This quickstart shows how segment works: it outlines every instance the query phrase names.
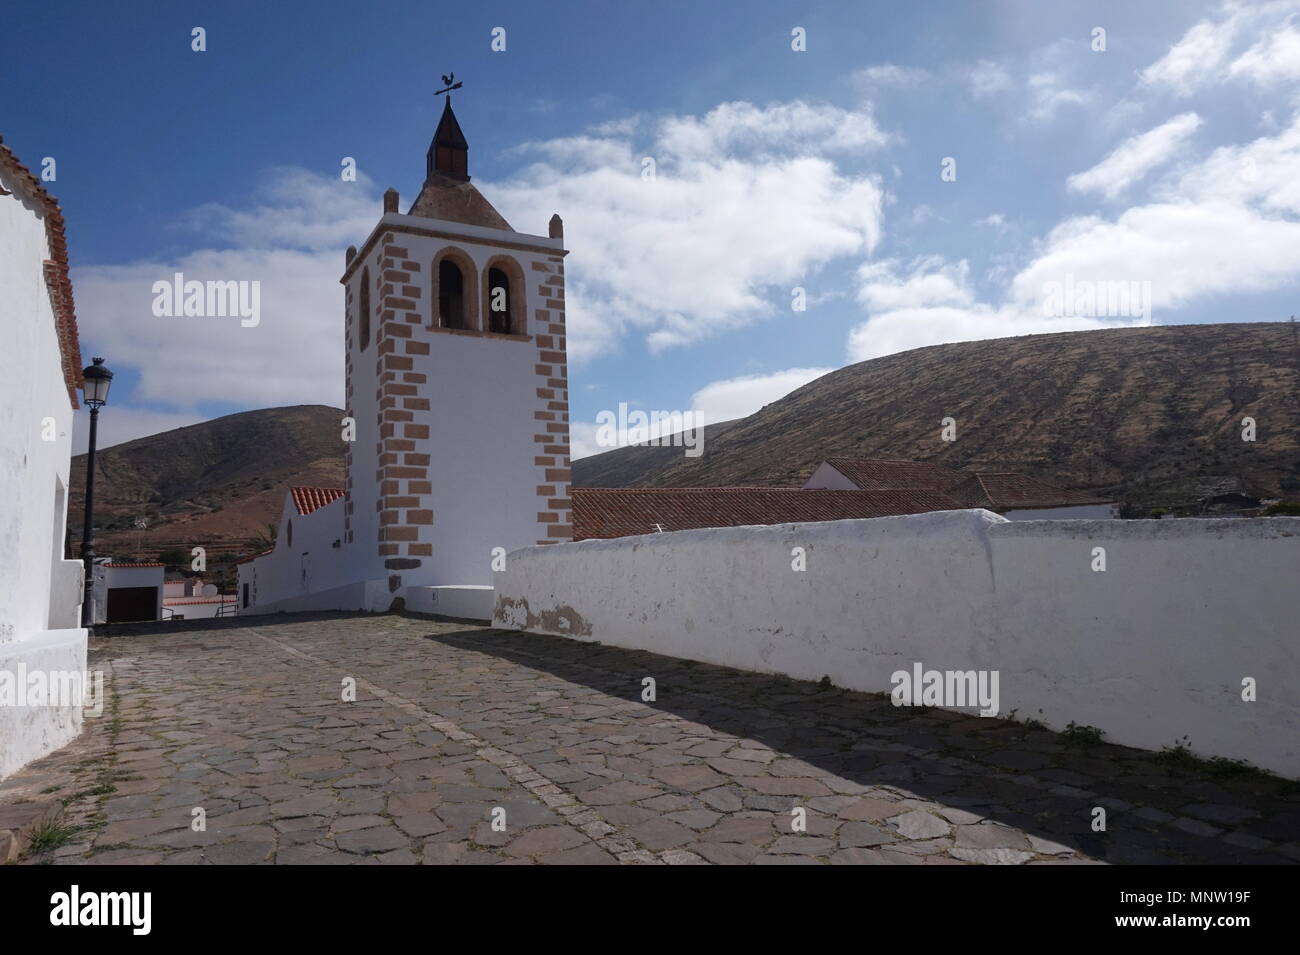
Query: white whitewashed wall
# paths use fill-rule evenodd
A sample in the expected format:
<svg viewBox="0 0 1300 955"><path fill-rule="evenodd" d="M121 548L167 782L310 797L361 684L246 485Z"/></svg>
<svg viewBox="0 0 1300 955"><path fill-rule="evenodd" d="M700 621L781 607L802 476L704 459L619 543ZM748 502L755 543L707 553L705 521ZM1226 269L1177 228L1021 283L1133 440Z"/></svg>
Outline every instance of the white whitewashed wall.
<svg viewBox="0 0 1300 955"><path fill-rule="evenodd" d="M839 687L888 693L892 674L921 661L928 670L999 670L1001 709L1061 730L1071 721L1104 729L1109 741L1157 750L1186 737L1195 753L1241 759L1290 776L1300 776L1300 518L1138 521L1007 521L987 511L970 510L855 521L715 529L527 548L509 554L506 571L497 575L495 624L811 680L827 675ZM1244 678L1257 680L1258 701L1242 701ZM807 571L792 571L792 549L805 548ZM1097 547L1105 548L1106 571L1093 571Z"/></svg>

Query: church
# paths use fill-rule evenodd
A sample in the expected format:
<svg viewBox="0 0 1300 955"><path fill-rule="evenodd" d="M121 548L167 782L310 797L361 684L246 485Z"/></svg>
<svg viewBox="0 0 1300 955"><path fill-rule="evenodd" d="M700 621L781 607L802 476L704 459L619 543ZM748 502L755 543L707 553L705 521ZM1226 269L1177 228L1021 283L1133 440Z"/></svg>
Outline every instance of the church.
<svg viewBox="0 0 1300 955"><path fill-rule="evenodd" d="M505 554L521 547L572 540L563 224L554 214L545 236L516 231L470 181L467 143L448 97L428 152L424 186L403 215L395 189L384 194L382 216L361 245L348 247L343 272L346 409L339 436L346 442L346 482L344 488L290 488L273 549L239 564L239 614L332 610L385 611L398 608L476 619L491 617L494 574L504 569Z"/></svg>

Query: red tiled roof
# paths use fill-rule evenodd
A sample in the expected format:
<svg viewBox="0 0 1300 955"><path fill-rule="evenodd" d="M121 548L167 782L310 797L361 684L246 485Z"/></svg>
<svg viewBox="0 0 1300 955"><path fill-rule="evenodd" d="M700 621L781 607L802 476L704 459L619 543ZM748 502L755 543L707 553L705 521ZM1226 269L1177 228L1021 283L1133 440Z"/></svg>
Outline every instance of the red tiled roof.
<svg viewBox="0 0 1300 955"><path fill-rule="evenodd" d="M1067 490L1043 481L1021 474L1009 472L975 472L946 491L964 507L980 507L998 511L1021 508L1041 508L1104 504L1109 502L1083 492Z"/></svg>
<svg viewBox="0 0 1300 955"><path fill-rule="evenodd" d="M718 488L628 489L571 488L574 539L611 538L690 529L868 518L961 508L956 501L940 493L927 490L807 490L799 488L724 487Z"/></svg>
<svg viewBox="0 0 1300 955"><path fill-rule="evenodd" d="M44 262L45 281L55 319L56 331L60 346L62 370L73 410L79 408L77 393L82 377L82 366L72 286L70 281L64 218L58 202L44 187L40 179L30 172L0 138L0 164L6 168L44 209L46 230L51 258Z"/></svg>
<svg viewBox="0 0 1300 955"><path fill-rule="evenodd" d="M406 215L431 218L513 232L512 227L480 192L469 181L459 181L435 171L428 176L419 194Z"/></svg>
<svg viewBox="0 0 1300 955"><path fill-rule="evenodd" d="M107 562L102 566L115 569L128 568L142 568L165 567L166 565L160 562L120 562L113 561Z"/></svg>
<svg viewBox="0 0 1300 955"><path fill-rule="evenodd" d="M913 489L925 489L942 492L960 481L965 476L960 472L934 464L904 460L876 459L838 457L827 459L828 463L863 490L908 488Z"/></svg>
<svg viewBox="0 0 1300 955"><path fill-rule="evenodd" d="M306 515L336 500L344 495L344 488L329 488L296 486L290 488L294 504L300 515Z"/></svg>
<svg viewBox="0 0 1300 955"><path fill-rule="evenodd" d="M235 561L234 564L237 565L247 563L257 559L257 558L271 554L274 550L274 548L270 548L259 553L246 556Z"/></svg>

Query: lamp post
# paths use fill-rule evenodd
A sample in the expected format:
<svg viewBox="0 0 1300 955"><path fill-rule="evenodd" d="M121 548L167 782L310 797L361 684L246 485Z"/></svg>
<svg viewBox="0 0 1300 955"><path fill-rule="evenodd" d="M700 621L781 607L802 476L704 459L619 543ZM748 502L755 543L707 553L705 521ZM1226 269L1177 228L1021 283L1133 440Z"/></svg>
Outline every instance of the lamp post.
<svg viewBox="0 0 1300 955"><path fill-rule="evenodd" d="M84 518L81 552L84 570L84 589L82 609L82 627L94 626L93 590L94 586L93 507L97 422L99 410L107 401L113 373L103 365L104 358L94 357L93 364L83 370L83 394L85 402L90 409L90 421L86 473L86 484Z"/></svg>

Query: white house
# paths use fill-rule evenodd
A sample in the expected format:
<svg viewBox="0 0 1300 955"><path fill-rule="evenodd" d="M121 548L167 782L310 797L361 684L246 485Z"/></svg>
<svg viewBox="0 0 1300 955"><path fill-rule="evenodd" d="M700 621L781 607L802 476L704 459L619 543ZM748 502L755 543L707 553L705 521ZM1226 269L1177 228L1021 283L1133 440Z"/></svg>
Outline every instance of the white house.
<svg viewBox="0 0 1300 955"><path fill-rule="evenodd" d="M328 593L340 577L348 573L342 541L344 489L295 486L286 492L274 548L238 562L239 586L237 595L241 612L261 612L273 603L323 601L317 609L334 609L327 606L334 597Z"/></svg>
<svg viewBox="0 0 1300 955"><path fill-rule="evenodd" d="M236 613L237 595L219 593L217 586L206 582L202 577L185 578L181 577L175 579L165 579L163 586L162 619L169 620L211 618Z"/></svg>
<svg viewBox="0 0 1300 955"><path fill-rule="evenodd" d="M386 192L382 217L362 245L348 249L343 277L347 416L339 428L346 445L347 480L337 498L305 514L289 496L275 550L239 566L241 613L326 609L388 610L399 599L408 608L479 618L490 617L494 562L518 547L571 540L569 438L562 223L553 215L546 236L516 232L470 182L465 138L448 101L428 152L425 185L405 215L398 212L398 194Z"/></svg>
<svg viewBox="0 0 1300 955"><path fill-rule="evenodd" d="M6 146L0 141L0 298L6 342L0 353L0 568L0 778L69 741L80 731L82 716L80 702L59 697L38 702L27 694L33 678L69 685L61 676L85 673L87 633L80 625L83 574L80 561L64 558L73 412L78 406L81 361L62 213L57 202Z"/></svg>
<svg viewBox="0 0 1300 955"><path fill-rule="evenodd" d="M149 621L162 619L165 596L165 564L152 562L117 562L109 560L98 560L94 568L94 624Z"/></svg>

